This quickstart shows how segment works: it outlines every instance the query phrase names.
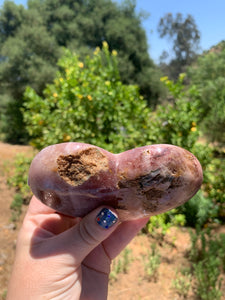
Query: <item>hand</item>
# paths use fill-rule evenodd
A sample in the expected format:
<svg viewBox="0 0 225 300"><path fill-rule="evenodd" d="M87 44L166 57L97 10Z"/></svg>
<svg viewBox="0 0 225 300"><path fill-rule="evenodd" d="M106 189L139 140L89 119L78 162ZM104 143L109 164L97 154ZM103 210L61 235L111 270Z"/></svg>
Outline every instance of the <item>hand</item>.
<svg viewBox="0 0 225 300"><path fill-rule="evenodd" d="M33 197L30 204L17 240L17 248L15 261L9 286L7 300L22 300L63 299L102 300L107 299L108 285L108 280L111 261L119 254L138 232L147 222L149 218L130 221L120 223L119 220L106 229L98 224L96 217L104 207L99 207L83 218L73 218L59 214ZM110 208L110 209L115 216L116 212Z"/></svg>

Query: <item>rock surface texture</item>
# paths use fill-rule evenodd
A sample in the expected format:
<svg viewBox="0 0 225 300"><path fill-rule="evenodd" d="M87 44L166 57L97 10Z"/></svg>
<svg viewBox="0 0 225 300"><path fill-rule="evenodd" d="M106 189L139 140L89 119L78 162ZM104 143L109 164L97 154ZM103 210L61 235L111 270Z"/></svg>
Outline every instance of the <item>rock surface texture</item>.
<svg viewBox="0 0 225 300"><path fill-rule="evenodd" d="M176 146L160 144L137 148L118 154L113 154L96 146L80 143L63 143L47 147L37 154L31 164L29 174L29 184L34 195L45 204L59 212L66 215L83 217L92 210L100 205L111 206L116 209L121 220L126 220L139 218L159 214L181 205L190 199L197 192L201 185L202 181L202 169L200 164L196 157L186 150Z"/></svg>

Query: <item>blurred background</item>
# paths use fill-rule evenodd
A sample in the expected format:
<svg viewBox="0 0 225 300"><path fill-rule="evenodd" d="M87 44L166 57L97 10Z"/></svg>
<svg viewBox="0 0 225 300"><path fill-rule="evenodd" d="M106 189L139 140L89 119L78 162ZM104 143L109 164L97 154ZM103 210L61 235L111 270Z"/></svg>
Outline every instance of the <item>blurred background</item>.
<svg viewBox="0 0 225 300"><path fill-rule="evenodd" d="M186 204L167 213L151 218L143 230L113 264L110 280L109 299L201 299L205 300L225 299L225 187L225 36L224 1L192 1L180 3L174 0L168 1L126 0L122 1L100 0L19 0L15 1L0 1L0 156L0 202L1 206L0 225L0 299L6 299L8 280L14 256L16 236L31 196L26 180L30 163L37 151L51 144L74 141L94 144L114 153L149 144L167 143L180 146L192 152L201 162L204 174L204 180L201 190Z"/></svg>

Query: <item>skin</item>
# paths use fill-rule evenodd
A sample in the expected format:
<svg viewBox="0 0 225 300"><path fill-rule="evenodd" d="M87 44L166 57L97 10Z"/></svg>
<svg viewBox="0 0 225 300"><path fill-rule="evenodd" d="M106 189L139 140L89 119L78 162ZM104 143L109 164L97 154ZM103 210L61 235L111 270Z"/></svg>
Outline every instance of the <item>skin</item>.
<svg viewBox="0 0 225 300"><path fill-rule="evenodd" d="M147 222L149 218L145 218L123 222L117 221L110 229L105 229L98 225L96 221L96 217L103 207L99 207L95 209L83 218L73 218L57 213L52 209L33 197L31 201L21 229L18 237L15 261L9 285L7 299L10 300L37 300L45 299L58 300L77 299L86 300L90 299L99 300L107 299L108 283L111 262L126 246ZM116 211L110 208L114 213Z"/></svg>

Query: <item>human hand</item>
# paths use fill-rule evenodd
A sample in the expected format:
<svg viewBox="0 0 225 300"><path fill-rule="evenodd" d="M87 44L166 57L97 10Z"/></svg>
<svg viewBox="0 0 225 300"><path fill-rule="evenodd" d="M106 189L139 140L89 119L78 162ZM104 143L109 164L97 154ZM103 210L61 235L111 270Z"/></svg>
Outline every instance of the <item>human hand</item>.
<svg viewBox="0 0 225 300"><path fill-rule="evenodd" d="M102 211L103 207L97 208L83 218L73 218L59 214L43 204L37 199L33 197L30 204L17 240L17 250L12 275L10 280L7 298L9 300L14 300L65 299L83 299L103 300L107 299L108 285L108 280L111 261L119 254L138 232L147 222L149 218L140 219L131 221L110 223L112 226L106 229L99 225L96 217ZM111 207L112 217L117 215Z"/></svg>

